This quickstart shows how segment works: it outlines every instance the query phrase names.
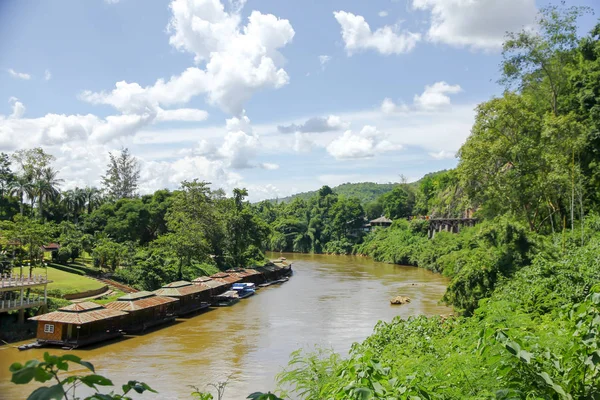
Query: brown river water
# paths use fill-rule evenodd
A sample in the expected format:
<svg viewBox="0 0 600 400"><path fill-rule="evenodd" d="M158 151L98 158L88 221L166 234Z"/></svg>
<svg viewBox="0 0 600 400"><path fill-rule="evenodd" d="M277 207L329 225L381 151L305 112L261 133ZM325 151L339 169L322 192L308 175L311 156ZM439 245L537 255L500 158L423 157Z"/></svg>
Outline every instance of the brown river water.
<svg viewBox="0 0 600 400"><path fill-rule="evenodd" d="M191 399L189 384L205 390L207 384L229 379L224 399L244 399L250 392L275 390L275 375L286 366L291 352L300 348L312 349L316 345L346 354L354 342L362 341L371 334L376 323L380 320L390 321L396 316L448 314L451 310L439 303L449 280L440 275L418 268L377 263L366 257L284 254L293 265L294 274L287 283L260 289L256 295L243 300L234 306L215 309L177 322L146 334L107 343L97 347L72 351L77 355L94 364L98 373L109 378L118 386L131 378L145 382L158 391L160 395L142 395L141 399ZM58 349L39 349L23 351L5 346L0 348L0 399L25 399L35 386L11 384L8 369L10 364L36 358L41 359L45 350L59 355L65 351ZM405 295L413 299L409 305L390 306L389 299L397 295ZM279 257L279 253L270 256Z"/></svg>

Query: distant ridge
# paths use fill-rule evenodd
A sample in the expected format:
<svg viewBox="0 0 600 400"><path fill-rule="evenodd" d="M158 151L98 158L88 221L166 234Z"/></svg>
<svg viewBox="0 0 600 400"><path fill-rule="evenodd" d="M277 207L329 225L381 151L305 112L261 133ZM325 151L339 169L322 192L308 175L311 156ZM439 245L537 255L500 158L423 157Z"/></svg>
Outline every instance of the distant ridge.
<svg viewBox="0 0 600 400"><path fill-rule="evenodd" d="M391 191L396 186L400 183L387 183L383 184L371 182L362 182L360 183L345 183L332 188L335 193L348 197L355 197L359 199L361 203L366 204L373 201L381 195ZM272 199L266 200L272 202L289 202L296 198L307 200L318 192L318 190L303 192L282 198L276 199Z"/></svg>

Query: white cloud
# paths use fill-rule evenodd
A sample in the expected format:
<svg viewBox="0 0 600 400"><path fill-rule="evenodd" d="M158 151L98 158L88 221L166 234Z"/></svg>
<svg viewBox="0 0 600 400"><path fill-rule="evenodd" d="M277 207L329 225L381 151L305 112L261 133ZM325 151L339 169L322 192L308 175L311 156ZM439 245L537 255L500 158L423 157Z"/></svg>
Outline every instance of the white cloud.
<svg viewBox="0 0 600 400"><path fill-rule="evenodd" d="M385 152L395 150L399 150L401 146L393 144L386 140L387 135L383 134L382 132L378 131L376 127L367 125L358 133L354 133L349 130L345 132L340 136L327 145L326 149L328 153L338 160L343 159L350 159L371 158L378 152Z"/></svg>
<svg viewBox="0 0 600 400"><path fill-rule="evenodd" d="M310 152L313 148L315 144L305 133L299 132L295 132L294 137L293 151L298 152Z"/></svg>
<svg viewBox="0 0 600 400"><path fill-rule="evenodd" d="M180 121L197 122L206 120L208 118L208 114L205 110L186 108L180 108L182 109L165 110L159 109L156 119L156 121L160 122L165 121Z"/></svg>
<svg viewBox="0 0 600 400"><path fill-rule="evenodd" d="M281 66L285 60L278 50L290 43L295 33L289 21L255 11L251 13L245 26L241 26L240 11L246 1L233 2L233 10L227 12L220 0L173 0L170 5L173 16L167 28L171 34L169 42L176 49L194 54L196 63L206 62L205 69L195 68L198 78L194 88L190 88L194 94L205 93L210 102L235 115L242 113L243 105L256 91L267 88L279 88L289 83L289 76Z"/></svg>
<svg viewBox="0 0 600 400"><path fill-rule="evenodd" d="M299 124L294 123L287 125L280 125L276 127L279 133L292 133L296 132L311 133L316 133L340 130L348 128L349 124L345 122L338 116L332 115L326 117L313 117L308 119L304 122Z"/></svg>
<svg viewBox="0 0 600 400"><path fill-rule="evenodd" d="M427 34L427 39L433 42L437 42L459 47L467 47L478 50L499 50L503 42L504 36L507 31L519 31L524 28L529 28L533 26L537 11L534 0L502 0L412 0L412 8L430 11L431 15L430 25Z"/></svg>
<svg viewBox="0 0 600 400"><path fill-rule="evenodd" d="M399 105L395 104L393 100L389 98L385 98L382 102L381 106L380 107L382 112L386 114L391 114L399 112L407 112L409 111L409 107L403 103Z"/></svg>
<svg viewBox="0 0 600 400"><path fill-rule="evenodd" d="M256 156L259 146L259 137L253 133L250 124L250 120L244 115L240 118L234 117L226 121L226 127L228 131L221 146L217 150L218 155L227 161L228 166L235 169L242 169L256 167L250 161Z"/></svg>
<svg viewBox="0 0 600 400"><path fill-rule="evenodd" d="M260 167L267 170L275 170L279 169L279 165L274 163L262 163L261 162Z"/></svg>
<svg viewBox="0 0 600 400"><path fill-rule="evenodd" d="M44 80L48 81L49 80L52 78L52 74L51 73L47 68L44 73Z"/></svg>
<svg viewBox="0 0 600 400"><path fill-rule="evenodd" d="M27 80L31 79L31 75L27 73L19 72L15 71L15 70L11 68L9 69L8 70L9 74L14 78L20 79Z"/></svg>
<svg viewBox="0 0 600 400"><path fill-rule="evenodd" d="M424 110L433 110L443 108L448 106L452 103L448 94L455 94L463 91L459 85L450 85L443 81L434 83L433 85L426 85L424 92L420 95L414 95L414 102L415 106Z"/></svg>
<svg viewBox="0 0 600 400"><path fill-rule="evenodd" d="M15 97L11 97L9 100L9 103L12 103L12 112L9 118L13 119L17 119L21 118L24 114L26 109L24 105Z"/></svg>
<svg viewBox="0 0 600 400"><path fill-rule="evenodd" d="M417 43L421 38L420 34L407 31L398 32L398 27L387 26L387 25L372 32L369 24L365 21L364 17L343 11L334 12L335 18L341 26L341 31L346 50L349 55L361 50L375 50L384 55L407 53L414 49Z"/></svg>
<svg viewBox="0 0 600 400"><path fill-rule="evenodd" d="M388 11L383 10L378 12L378 16L383 17L387 17L388 15Z"/></svg>
<svg viewBox="0 0 600 400"><path fill-rule="evenodd" d="M325 70L326 64L331 61L332 57L328 55L320 55L319 57L319 61L323 70Z"/></svg>
<svg viewBox="0 0 600 400"><path fill-rule="evenodd" d="M456 158L456 156L454 152L444 151L446 150L442 150L438 152L428 153L432 158L439 160Z"/></svg>

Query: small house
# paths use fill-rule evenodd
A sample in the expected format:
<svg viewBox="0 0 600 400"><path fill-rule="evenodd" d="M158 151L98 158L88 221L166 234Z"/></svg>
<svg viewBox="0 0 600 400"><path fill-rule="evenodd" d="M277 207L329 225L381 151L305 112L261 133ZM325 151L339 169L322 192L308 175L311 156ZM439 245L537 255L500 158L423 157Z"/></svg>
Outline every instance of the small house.
<svg viewBox="0 0 600 400"><path fill-rule="evenodd" d="M72 303L53 312L29 318L38 322L37 333L37 343L63 346L75 348L110 339L123 335L121 329L123 318L128 315L125 312L106 308L101 305L91 302Z"/></svg>
<svg viewBox="0 0 600 400"><path fill-rule="evenodd" d="M393 221L391 219L384 217L386 216L382 216L378 218L370 221L370 223L369 223L371 227L388 227L392 225Z"/></svg>
<svg viewBox="0 0 600 400"><path fill-rule="evenodd" d="M155 294L159 296L174 298L179 300L178 306L176 311L177 315L183 315L202 310L208 308L210 305L205 299L207 289L200 285L196 285L188 281L178 281L166 285L159 289L154 291Z"/></svg>
<svg viewBox="0 0 600 400"><path fill-rule="evenodd" d="M228 289L235 283L241 282L241 278L233 274L231 274L223 272L220 272L215 274L211 275L211 278L216 281L222 282L226 284Z"/></svg>
<svg viewBox="0 0 600 400"><path fill-rule="evenodd" d="M210 302L211 298L216 295L220 294L227 290L228 285L221 281L215 280L210 277L206 276L202 276L197 278L193 280L193 284L200 286L204 288L204 292L203 300Z"/></svg>
<svg viewBox="0 0 600 400"><path fill-rule="evenodd" d="M176 316L175 312L177 307L178 299L164 296L157 296L154 292L142 291L129 294L119 297L116 301L106 304L106 308L125 312L128 314L124 322L123 329L128 333L134 333L141 332L151 327L173 321Z"/></svg>

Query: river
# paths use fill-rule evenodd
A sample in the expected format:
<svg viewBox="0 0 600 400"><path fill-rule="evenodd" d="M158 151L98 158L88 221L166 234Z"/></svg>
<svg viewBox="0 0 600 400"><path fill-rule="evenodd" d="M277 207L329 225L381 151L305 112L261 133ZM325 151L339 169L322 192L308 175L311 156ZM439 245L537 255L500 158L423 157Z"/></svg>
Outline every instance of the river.
<svg viewBox="0 0 600 400"><path fill-rule="evenodd" d="M274 390L274 377L287 363L291 352L299 348L313 348L316 344L346 354L353 343L365 339L379 320L389 321L396 316L447 314L450 309L438 303L448 282L446 278L422 269L378 263L366 257L284 254L293 264L294 274L287 283L260 289L255 296L243 300L232 307L214 309L203 314L179 320L174 324L141 336L123 339L93 348L76 350L75 354L94 364L98 373L106 376L119 385L130 379L144 381L159 392L159 396L142 396L143 399L191 399L189 384L204 389L208 383L215 383L229 379L224 399L244 399L250 392ZM20 352L14 348L0 347L0 399L24 399L33 387L11 384L8 368L11 363L36 358L41 359L46 348ZM389 299L400 294L412 298L410 305L390 306ZM65 353L59 349L49 349L56 354Z"/></svg>

